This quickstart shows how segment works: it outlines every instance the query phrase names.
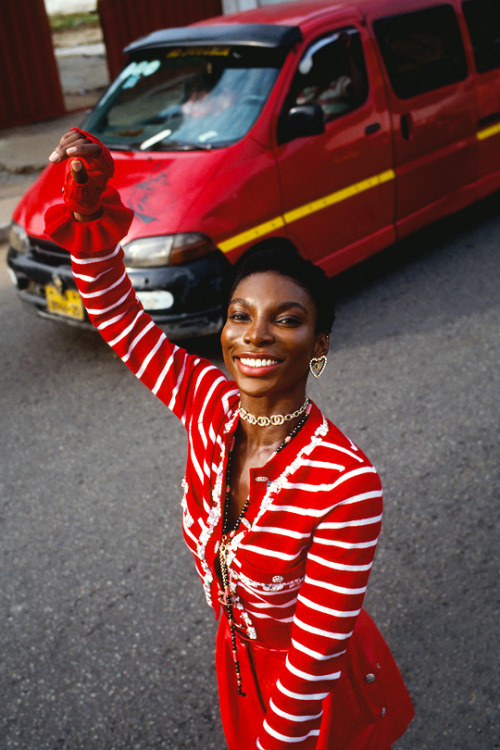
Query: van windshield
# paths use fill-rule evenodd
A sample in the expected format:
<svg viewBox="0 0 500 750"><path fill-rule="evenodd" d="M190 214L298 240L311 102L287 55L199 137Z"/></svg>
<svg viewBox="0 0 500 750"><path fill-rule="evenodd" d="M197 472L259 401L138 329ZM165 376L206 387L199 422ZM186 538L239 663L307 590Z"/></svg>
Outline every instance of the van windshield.
<svg viewBox="0 0 500 750"><path fill-rule="evenodd" d="M266 49L251 47L178 47L144 52L142 57L135 56L110 86L85 121L83 128L97 135L108 147L129 150L196 150L227 146L241 139L253 125L262 109L274 84L286 54L285 49Z"/></svg>

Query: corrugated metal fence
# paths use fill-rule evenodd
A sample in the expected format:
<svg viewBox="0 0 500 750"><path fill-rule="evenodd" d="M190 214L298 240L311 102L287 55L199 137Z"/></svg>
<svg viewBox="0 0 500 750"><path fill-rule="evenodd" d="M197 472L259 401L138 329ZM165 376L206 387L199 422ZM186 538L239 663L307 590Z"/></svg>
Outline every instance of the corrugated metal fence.
<svg viewBox="0 0 500 750"><path fill-rule="evenodd" d="M221 0L150 0L98 0L97 5L106 46L108 67L111 80L115 77L123 66L126 60L122 50L129 43L140 37L160 28L183 26L200 20L222 14L222 4Z"/></svg>
<svg viewBox="0 0 500 750"><path fill-rule="evenodd" d="M65 108L59 73L54 53L50 28L43 0L0 0L0 45L2 65L0 84L0 128L57 117L65 113Z"/></svg>

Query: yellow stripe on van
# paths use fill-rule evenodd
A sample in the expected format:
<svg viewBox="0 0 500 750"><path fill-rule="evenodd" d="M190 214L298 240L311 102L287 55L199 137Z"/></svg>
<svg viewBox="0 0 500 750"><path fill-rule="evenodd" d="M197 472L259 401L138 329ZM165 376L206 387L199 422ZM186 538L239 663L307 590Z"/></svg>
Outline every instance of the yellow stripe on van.
<svg viewBox="0 0 500 750"><path fill-rule="evenodd" d="M388 170L380 174L369 178L342 189L310 203L306 204L284 214L285 223L289 224L295 221L334 204L341 202L351 197L395 178L395 174L393 170Z"/></svg>
<svg viewBox="0 0 500 750"><path fill-rule="evenodd" d="M479 131L476 134L477 139L481 141L499 133L500 133L500 122L494 125Z"/></svg>
<svg viewBox="0 0 500 750"><path fill-rule="evenodd" d="M390 169L342 189L316 200L301 206L271 220L230 238L217 245L225 253L259 238L291 223L334 204L338 203L360 193L389 181L395 179L395 172Z"/></svg>
<svg viewBox="0 0 500 750"><path fill-rule="evenodd" d="M219 244L218 247L224 252L228 252L240 246L257 239L278 229L284 226L284 222L283 217L280 216L237 235Z"/></svg>

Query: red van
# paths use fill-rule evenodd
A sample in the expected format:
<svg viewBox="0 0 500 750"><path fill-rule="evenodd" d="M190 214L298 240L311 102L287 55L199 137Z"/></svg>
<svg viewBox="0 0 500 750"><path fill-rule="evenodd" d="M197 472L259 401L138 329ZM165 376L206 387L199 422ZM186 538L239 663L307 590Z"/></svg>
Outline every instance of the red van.
<svg viewBox="0 0 500 750"><path fill-rule="evenodd" d="M271 6L210 20L193 26L157 31L127 47L129 62L82 124L112 149L117 167L113 182L136 215L122 246L134 287L146 308L173 338L215 332L222 323L221 285L229 264L254 246L271 242L293 246L334 275L428 223L457 210L500 188L500 3L481 0L312 0ZM61 165L51 165L44 172L15 210L8 258L21 299L52 319L86 325L85 313L72 280L67 253L44 236L44 210L61 199Z"/></svg>

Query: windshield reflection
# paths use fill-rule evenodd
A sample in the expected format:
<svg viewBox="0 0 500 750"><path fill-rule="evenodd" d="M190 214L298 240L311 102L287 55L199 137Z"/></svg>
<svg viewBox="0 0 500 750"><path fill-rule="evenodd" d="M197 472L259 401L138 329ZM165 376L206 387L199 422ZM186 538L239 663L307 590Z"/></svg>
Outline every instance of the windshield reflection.
<svg viewBox="0 0 500 750"><path fill-rule="evenodd" d="M107 146L140 150L183 150L216 148L229 145L241 139L254 124L266 101L277 77L283 58L282 50L218 47L192 50L188 48L156 50L145 59L136 59L129 63L109 88L86 120L83 127L98 136Z"/></svg>

